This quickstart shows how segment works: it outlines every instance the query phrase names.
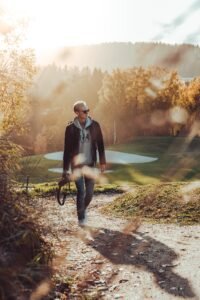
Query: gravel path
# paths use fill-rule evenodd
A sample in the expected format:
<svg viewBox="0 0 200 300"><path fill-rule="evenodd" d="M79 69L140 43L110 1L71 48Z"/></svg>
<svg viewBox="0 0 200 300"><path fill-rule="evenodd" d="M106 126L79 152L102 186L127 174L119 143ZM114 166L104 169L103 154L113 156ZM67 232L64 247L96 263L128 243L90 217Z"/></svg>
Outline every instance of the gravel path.
<svg viewBox="0 0 200 300"><path fill-rule="evenodd" d="M75 278L70 296L65 298L57 293L56 299L86 299L80 296L86 294L91 297L87 299L106 299L146 300L151 299L155 300L192 299L200 299L200 226L184 226L142 223L138 220L129 221L102 215L99 208L114 199L117 195L99 195L94 197L89 209L87 226L83 229L77 226L75 201L70 198L63 207L59 206L54 198L44 199L38 199L34 201L38 214L39 222L43 226L46 239L52 243L55 254L53 265L55 274L63 278L70 277Z"/></svg>

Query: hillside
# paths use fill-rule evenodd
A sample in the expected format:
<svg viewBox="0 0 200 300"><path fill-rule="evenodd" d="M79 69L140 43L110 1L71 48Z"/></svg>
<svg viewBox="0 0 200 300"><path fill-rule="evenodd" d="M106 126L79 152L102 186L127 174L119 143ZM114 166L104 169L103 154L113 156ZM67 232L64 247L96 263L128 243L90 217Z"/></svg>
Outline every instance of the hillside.
<svg viewBox="0 0 200 300"><path fill-rule="evenodd" d="M191 44L176 45L172 45L160 43L119 43L105 43L96 45L71 47L64 48L56 52L55 59L55 63L62 65L73 66L77 66L80 68L87 66L91 68L100 68L103 70L111 71L113 69L117 68L146 67L153 65L175 69L177 69L179 74L183 77L194 77L200 75L200 63L199 59L200 55L200 50L199 46L189 45Z"/></svg>

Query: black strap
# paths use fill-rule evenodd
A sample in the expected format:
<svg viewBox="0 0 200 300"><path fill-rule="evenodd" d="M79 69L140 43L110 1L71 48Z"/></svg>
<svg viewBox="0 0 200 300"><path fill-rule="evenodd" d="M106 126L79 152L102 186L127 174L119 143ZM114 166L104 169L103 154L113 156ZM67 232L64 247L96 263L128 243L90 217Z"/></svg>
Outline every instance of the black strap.
<svg viewBox="0 0 200 300"><path fill-rule="evenodd" d="M63 197L61 196L61 192L64 185L68 183L68 190L70 194L71 192L70 182L68 178L66 178L62 179L58 184L58 187L56 193L56 197L59 204L59 205L63 206L65 203L67 196L67 192L63 193Z"/></svg>

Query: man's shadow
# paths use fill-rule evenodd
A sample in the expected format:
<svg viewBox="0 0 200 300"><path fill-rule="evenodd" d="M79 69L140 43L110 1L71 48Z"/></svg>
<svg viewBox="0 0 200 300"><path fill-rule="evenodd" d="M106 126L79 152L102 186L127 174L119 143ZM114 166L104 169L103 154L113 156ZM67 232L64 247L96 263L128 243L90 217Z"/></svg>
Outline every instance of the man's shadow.
<svg viewBox="0 0 200 300"><path fill-rule="evenodd" d="M174 251L164 244L156 240L145 234L138 232L131 234L131 232L125 233L104 228L96 228L87 226L87 229L94 240L85 240L85 242L114 264L119 264L132 265L150 272L154 275L157 285L168 293L177 296L187 297L189 298L195 296L189 284L188 280L173 272L173 261L179 257Z"/></svg>

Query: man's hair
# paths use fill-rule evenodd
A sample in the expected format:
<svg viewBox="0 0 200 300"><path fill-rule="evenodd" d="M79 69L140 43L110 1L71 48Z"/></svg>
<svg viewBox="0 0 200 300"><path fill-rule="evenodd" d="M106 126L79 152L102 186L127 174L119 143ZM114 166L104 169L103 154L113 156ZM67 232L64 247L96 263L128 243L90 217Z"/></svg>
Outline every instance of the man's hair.
<svg viewBox="0 0 200 300"><path fill-rule="evenodd" d="M85 106L87 106L86 102L81 100L75 102L73 107L74 111L74 112L78 111L80 107L84 105Z"/></svg>

